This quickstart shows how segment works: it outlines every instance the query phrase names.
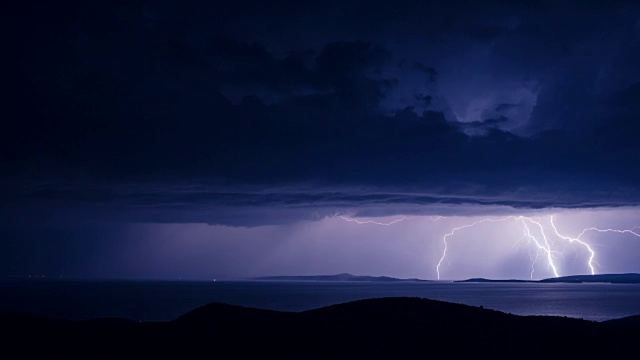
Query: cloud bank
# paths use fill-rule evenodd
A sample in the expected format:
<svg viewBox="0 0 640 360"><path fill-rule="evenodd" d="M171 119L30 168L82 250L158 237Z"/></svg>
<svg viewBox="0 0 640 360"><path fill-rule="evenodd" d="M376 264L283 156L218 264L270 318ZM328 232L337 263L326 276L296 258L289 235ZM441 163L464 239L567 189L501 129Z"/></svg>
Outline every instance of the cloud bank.
<svg viewBox="0 0 640 360"><path fill-rule="evenodd" d="M198 212L226 208L307 209L326 214L346 208L388 208L388 214L425 205L481 205L520 208L622 206L637 205L640 200L640 143L637 139L640 96L640 73L634 65L640 54L637 6L623 2L611 5L595 4L578 8L576 3L525 5L496 2L489 5L472 3L457 7L411 3L401 8L386 4L371 6L356 2L319 4L327 14L341 14L332 26L310 26L320 21L314 11L278 4L271 8L224 5L235 21L220 19L214 26L198 13L213 14L212 9L157 3L107 7L101 3L79 5L75 12L47 2L16 8L14 20L7 19L9 52L4 69L8 72L9 103L4 112L13 124L0 135L4 210L11 213L14 204L96 208L106 212L127 209L151 209L143 220L154 220L158 211L199 222ZM274 15L285 9L307 25ZM278 25L283 32L257 31ZM258 14L265 11L274 18L257 20Z"/></svg>

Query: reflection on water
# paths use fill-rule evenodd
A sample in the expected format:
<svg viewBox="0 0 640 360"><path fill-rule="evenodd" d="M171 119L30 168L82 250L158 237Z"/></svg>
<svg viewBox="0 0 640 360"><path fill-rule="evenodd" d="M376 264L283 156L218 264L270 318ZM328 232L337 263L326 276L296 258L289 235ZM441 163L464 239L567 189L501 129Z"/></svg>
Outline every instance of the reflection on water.
<svg viewBox="0 0 640 360"><path fill-rule="evenodd" d="M248 282L154 282L150 281L86 282L63 282L30 281L26 282L0 282L0 312L13 311L25 312L61 318L82 319L101 317L121 317L139 320L170 320L196 307L212 302L222 302L245 306L288 311L300 311L354 300L377 297L414 296L484 307L521 315L547 315L566 316L599 321L640 314L640 284L547 284L525 283L451 283L445 282L421 283L328 283Z"/></svg>

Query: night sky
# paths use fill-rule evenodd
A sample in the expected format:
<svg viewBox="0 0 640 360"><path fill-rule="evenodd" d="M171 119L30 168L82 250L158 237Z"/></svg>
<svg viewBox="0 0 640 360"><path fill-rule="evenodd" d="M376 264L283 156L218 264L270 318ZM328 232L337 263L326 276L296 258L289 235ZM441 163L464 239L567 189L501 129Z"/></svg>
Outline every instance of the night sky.
<svg viewBox="0 0 640 360"><path fill-rule="evenodd" d="M1 7L2 129L0 133L0 277L35 276L75 278L199 279L342 273L412 277L454 279L470 277L539 278L554 276L549 257L560 275L589 273L587 247L556 235L552 227L573 240L586 228L629 230L625 232L589 232L580 238L594 251L595 273L640 272L640 180L640 3L628 1L299 1L234 1L15 1ZM445 233L486 218L495 219L460 230L448 238L447 258L442 261Z"/></svg>

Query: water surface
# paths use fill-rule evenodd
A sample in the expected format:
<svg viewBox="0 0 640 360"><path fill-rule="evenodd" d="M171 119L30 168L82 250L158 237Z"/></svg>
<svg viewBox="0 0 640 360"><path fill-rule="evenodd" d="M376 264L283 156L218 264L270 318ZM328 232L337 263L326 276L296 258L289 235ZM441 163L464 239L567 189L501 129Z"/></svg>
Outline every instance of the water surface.
<svg viewBox="0 0 640 360"><path fill-rule="evenodd" d="M100 317L118 317L147 321L162 321L171 320L199 306L212 302L219 302L252 307L288 311L301 311L344 302L368 298L404 296L421 297L485 307L519 315L544 315L565 316L599 321L640 314L640 284L586 284L490 283L411 282L393 283L359 282L266 282L239 281L235 282L97 281L10 281L0 283L0 312L22 312L68 319L88 319Z"/></svg>

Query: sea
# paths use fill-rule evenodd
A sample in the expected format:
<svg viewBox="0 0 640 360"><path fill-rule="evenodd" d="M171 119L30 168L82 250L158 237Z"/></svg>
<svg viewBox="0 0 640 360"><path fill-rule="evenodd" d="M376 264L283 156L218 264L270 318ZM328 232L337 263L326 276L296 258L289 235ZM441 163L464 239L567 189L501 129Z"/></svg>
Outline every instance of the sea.
<svg viewBox="0 0 640 360"><path fill-rule="evenodd" d="M570 283L465 283L443 282L312 282L251 281L37 281L0 281L0 313L25 313L63 319L82 320L101 318L123 318L140 321L170 321L200 306L214 302L219 302L243 306L284 311L302 311L361 299L389 297L418 297L484 307L518 315L533 315L564 316L596 321L602 321L640 314L640 284Z"/></svg>

